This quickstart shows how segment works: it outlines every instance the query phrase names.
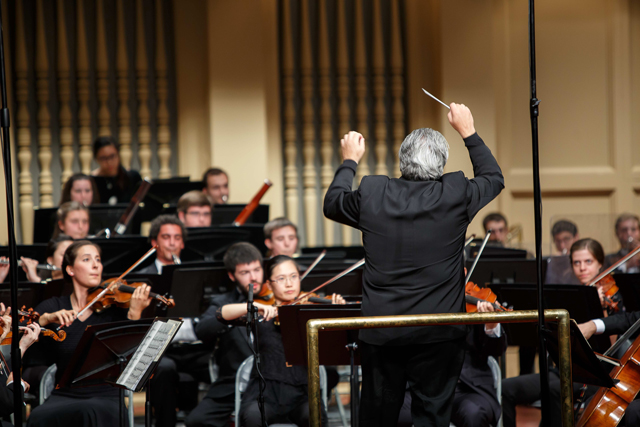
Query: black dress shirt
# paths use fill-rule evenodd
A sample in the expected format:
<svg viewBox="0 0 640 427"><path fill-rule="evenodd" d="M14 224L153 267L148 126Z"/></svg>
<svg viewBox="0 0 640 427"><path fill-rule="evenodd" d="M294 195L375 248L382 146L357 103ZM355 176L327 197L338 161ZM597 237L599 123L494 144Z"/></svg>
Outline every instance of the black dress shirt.
<svg viewBox="0 0 640 427"><path fill-rule="evenodd" d="M363 275L362 315L367 316L465 312L464 289L463 248L467 227L479 210L495 198L504 187L502 172L488 147L476 133L464 140L474 168L474 179L467 179L461 171L446 174L437 180L411 181L403 178L393 179L386 176L368 176L363 178L357 191L351 190L357 164L347 159L338 169L324 200L324 213L327 218L359 229L362 233L366 262ZM402 345L435 342L459 338L465 335L465 326L408 327L360 330L360 340L375 345Z"/></svg>

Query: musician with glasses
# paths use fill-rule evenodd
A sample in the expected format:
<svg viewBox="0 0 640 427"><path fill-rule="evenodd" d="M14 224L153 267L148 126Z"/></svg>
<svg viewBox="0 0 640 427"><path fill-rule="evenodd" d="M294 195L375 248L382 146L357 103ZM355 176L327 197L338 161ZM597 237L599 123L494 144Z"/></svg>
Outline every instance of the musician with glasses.
<svg viewBox="0 0 640 427"><path fill-rule="evenodd" d="M211 199L201 191L193 190L182 195L178 201L177 206L177 211L178 217L185 227L211 227L212 209Z"/></svg>

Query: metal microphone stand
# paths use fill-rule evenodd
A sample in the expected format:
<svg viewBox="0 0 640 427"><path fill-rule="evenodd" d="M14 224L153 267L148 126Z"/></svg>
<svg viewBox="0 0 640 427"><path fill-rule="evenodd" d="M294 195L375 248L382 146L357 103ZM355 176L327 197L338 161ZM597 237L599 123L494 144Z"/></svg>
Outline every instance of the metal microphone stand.
<svg viewBox="0 0 640 427"><path fill-rule="evenodd" d="M268 427L266 420L264 404L264 391L266 387L266 383L261 371L261 363L257 321L258 317L258 310L253 302L253 290L254 286L252 282L249 287L249 293L247 303L247 332L249 339L253 346L254 362L254 368L258 374L259 386L258 406L260 411L262 423L263 427ZM237 423L240 420L236 420Z"/></svg>

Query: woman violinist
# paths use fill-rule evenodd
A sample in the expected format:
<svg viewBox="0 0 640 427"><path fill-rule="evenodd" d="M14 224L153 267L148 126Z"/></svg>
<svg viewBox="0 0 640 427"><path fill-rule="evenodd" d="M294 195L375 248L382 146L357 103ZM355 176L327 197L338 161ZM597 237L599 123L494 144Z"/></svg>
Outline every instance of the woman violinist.
<svg viewBox="0 0 640 427"><path fill-rule="evenodd" d="M574 275L582 285L589 285L598 275L602 269L605 257L603 249L599 242L593 239L586 238L577 241L571 246L570 253L570 259ZM611 292L610 287L611 278L609 276L595 284L599 295L602 306L608 316L619 311L624 311L622 297L619 291Z"/></svg>
<svg viewBox="0 0 640 427"><path fill-rule="evenodd" d="M150 287L143 285L136 289L131 298L129 310L112 307L97 313L90 309L78 318L76 314L88 304L89 290L101 284L102 268L100 247L91 241L81 240L70 244L63 257L62 268L64 278L73 285L73 292L70 296L49 298L35 308L41 314L39 320L40 326L55 325L66 326L67 338L61 343L50 341L40 343L43 353L50 358L49 362L57 364L56 383L59 381L87 326L125 320L138 320L151 301L149 297ZM86 388L55 390L44 404L34 409L28 420L28 426L65 426L72 425L95 426L108 426L119 425L119 392L116 388L106 385Z"/></svg>
<svg viewBox="0 0 640 427"><path fill-rule="evenodd" d="M257 304L259 312L264 316L264 321L259 323L259 338L262 367L262 374L266 381L265 400L265 411L267 423L293 422L297 425L308 425L309 421L308 404L307 371L305 367L299 366L287 367L280 329L273 321L277 313L277 307ZM267 276L267 283L273 292L276 306L290 302L297 298L301 293L299 268L293 259L284 255L279 255L268 261L264 271ZM261 417L257 401L259 384L257 375L254 371L243 397L239 417L241 427L262 426ZM229 324L247 315L247 303L229 304L219 308L217 314L219 321ZM345 300L340 295L334 294L331 302L335 304L344 304ZM324 413L323 418L326 422L326 417Z"/></svg>

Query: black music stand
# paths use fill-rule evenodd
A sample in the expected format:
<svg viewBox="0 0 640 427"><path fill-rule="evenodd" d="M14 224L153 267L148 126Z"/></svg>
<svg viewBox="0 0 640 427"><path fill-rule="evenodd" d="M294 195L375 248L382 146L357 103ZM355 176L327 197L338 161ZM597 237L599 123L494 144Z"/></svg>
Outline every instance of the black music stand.
<svg viewBox="0 0 640 427"><path fill-rule="evenodd" d="M110 273L122 273L131 266L134 261L139 259L149 250L150 246L147 238L143 236L123 235L124 236L116 235L109 239L103 238L96 238L88 239L97 244L101 247L102 253L103 266L105 274Z"/></svg>
<svg viewBox="0 0 640 427"><path fill-rule="evenodd" d="M570 317L580 323L604 316L596 288L579 285L545 285L544 309L565 309L570 312ZM537 310L537 286L532 284L496 284L489 286L497 296L499 301L517 310ZM536 323L509 323L504 325L510 345L537 347ZM592 347L602 354L611 344L609 338L602 335L594 335L590 340Z"/></svg>
<svg viewBox="0 0 640 427"><path fill-rule="evenodd" d="M484 251L474 270L470 280L471 281L482 286L483 284L506 283L524 283L535 284L537 275L536 259L498 258L500 259L485 259ZM546 275L547 263L542 263L542 269L543 279ZM466 265L468 271L473 264L473 260L467 260Z"/></svg>
<svg viewBox="0 0 640 427"><path fill-rule="evenodd" d="M202 228L189 228L187 231L187 237L185 243L185 248L181 253L181 258L185 261L204 261L221 260L228 248L235 243L242 242L249 242L258 248L263 254L267 252L264 243L263 227L261 225L249 224L237 227L232 225L227 225Z"/></svg>
<svg viewBox="0 0 640 427"><path fill-rule="evenodd" d="M282 337L287 364L307 366L307 335L306 326L308 320L322 318L361 317L360 304L349 304L347 305L303 305L285 306L278 308ZM358 330L341 330L339 331L319 331L319 359L321 365L350 365L351 369L350 381L351 387L351 426L359 426L358 414L359 402L359 374L356 368L360 363Z"/></svg>
<svg viewBox="0 0 640 427"><path fill-rule="evenodd" d="M338 293L344 296L362 295L362 282L363 266L344 276L332 283L322 288L319 295L330 295L333 293ZM339 273L345 270L346 266L335 270L331 269L327 270L321 269L317 267L301 282L301 289L305 292L309 292L330 279L334 277Z"/></svg>
<svg viewBox="0 0 640 427"><path fill-rule="evenodd" d="M241 212L246 206L245 204L222 204L224 205L215 204L212 213L212 226L221 225L232 225L234 221ZM269 205L260 204L255 210L247 219L246 223L257 224L262 226L269 221Z"/></svg>
<svg viewBox="0 0 640 427"><path fill-rule="evenodd" d="M143 204L141 204L139 214L142 222L151 221L160 214L175 212L175 205L183 194L189 191L196 190L202 190L202 181L189 181L189 177L175 177L167 179L154 179L153 184L144 199ZM169 212L165 211L172 205L174 206L174 212Z"/></svg>
<svg viewBox="0 0 640 427"><path fill-rule="evenodd" d="M328 250L325 259L332 258L336 258L354 260L359 260L365 257L364 247L360 245L358 246L342 246L320 247L306 247L301 249L302 255L308 255L317 256L324 250Z"/></svg>
<svg viewBox="0 0 640 427"><path fill-rule="evenodd" d="M528 254L526 250L504 247L501 243L489 241L482 253L482 258L518 258L522 259L527 258ZM470 258L474 258L482 245L483 239L475 239L467 246L467 253Z"/></svg>
<svg viewBox="0 0 640 427"><path fill-rule="evenodd" d="M87 326L56 388L76 388L108 384L116 386L119 378L125 370L128 363L146 336L156 319L143 319L135 321L126 321ZM123 407L124 388L120 390L120 417L121 425L126 425ZM154 362L158 362L162 355L163 351ZM168 319L158 319L164 321Z"/></svg>
<svg viewBox="0 0 640 427"><path fill-rule="evenodd" d="M45 285L40 283L24 282L18 282L18 304L20 309L23 305L27 308L35 308L38 304L44 300L45 290ZM4 302L6 307L10 305L11 285L8 283L4 283L0 285L0 302Z"/></svg>
<svg viewBox="0 0 640 427"><path fill-rule="evenodd" d="M572 380L575 382L610 388L614 386L615 382L610 376L607 369L603 368L603 363L608 363L609 368L616 366L611 362L616 359L605 358L603 355L601 360L596 355L589 344L580 331L576 322L572 319L570 323L571 345L572 373ZM546 341L548 351L557 366L559 366L558 329L558 322L546 322L543 331Z"/></svg>

